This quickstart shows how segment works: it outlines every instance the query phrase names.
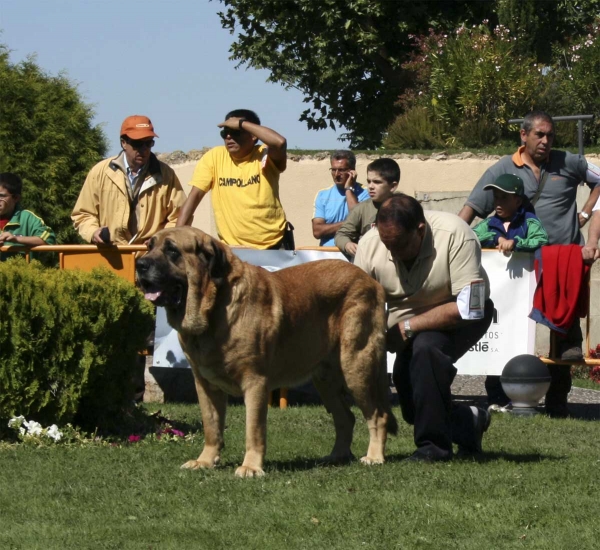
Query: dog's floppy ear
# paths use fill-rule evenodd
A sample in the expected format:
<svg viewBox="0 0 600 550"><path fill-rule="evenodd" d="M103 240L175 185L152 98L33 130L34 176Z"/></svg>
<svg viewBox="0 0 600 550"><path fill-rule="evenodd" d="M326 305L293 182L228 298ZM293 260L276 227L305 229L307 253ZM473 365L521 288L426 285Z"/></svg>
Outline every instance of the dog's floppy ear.
<svg viewBox="0 0 600 550"><path fill-rule="evenodd" d="M223 249L212 240L207 243L201 242L197 242L197 254L202 263L206 266L211 278L216 286L220 286L229 269L229 263Z"/></svg>

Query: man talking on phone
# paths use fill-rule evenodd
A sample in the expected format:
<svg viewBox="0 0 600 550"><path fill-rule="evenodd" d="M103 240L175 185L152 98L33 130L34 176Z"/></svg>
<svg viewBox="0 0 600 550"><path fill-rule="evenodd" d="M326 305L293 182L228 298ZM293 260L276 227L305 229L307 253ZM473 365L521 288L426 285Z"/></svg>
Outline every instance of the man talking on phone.
<svg viewBox="0 0 600 550"><path fill-rule="evenodd" d="M355 155L350 150L338 150L333 152L330 158L331 167L329 168L334 185L318 192L315 198L312 223L313 235L319 242L319 246L335 246L334 239L336 232L341 228L349 213L358 203L369 199L368 191L357 182L356 163Z"/></svg>

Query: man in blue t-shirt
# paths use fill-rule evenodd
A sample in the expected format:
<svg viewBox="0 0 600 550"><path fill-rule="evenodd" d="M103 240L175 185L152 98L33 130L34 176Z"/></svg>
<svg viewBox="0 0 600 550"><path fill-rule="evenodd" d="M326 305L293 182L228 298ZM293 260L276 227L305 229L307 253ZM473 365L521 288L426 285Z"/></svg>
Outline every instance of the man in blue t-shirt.
<svg viewBox="0 0 600 550"><path fill-rule="evenodd" d="M350 150L337 150L330 157L331 166L330 170L334 184L329 187L318 192L315 199L312 225L314 238L319 239L319 246L335 246L334 239L336 233L342 225L348 214L358 203L369 199L368 192L357 182L356 163L355 155Z"/></svg>

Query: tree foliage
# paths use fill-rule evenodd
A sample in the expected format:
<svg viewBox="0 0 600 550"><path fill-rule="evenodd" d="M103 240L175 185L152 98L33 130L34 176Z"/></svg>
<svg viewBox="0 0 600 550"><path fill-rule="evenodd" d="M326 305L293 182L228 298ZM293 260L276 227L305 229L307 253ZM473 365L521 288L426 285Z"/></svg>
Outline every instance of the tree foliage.
<svg viewBox="0 0 600 550"><path fill-rule="evenodd" d="M490 29L485 21L481 25L470 27L462 26L451 32L430 32L425 36L414 37L415 50L404 68L414 73L414 86L398 99L403 112L388 128L384 143L391 148L422 148L427 132L435 142L441 136L449 146L481 147L493 144L503 137L507 139L514 138L514 128L509 128L507 121L512 118L520 118L533 109L542 109L554 115L600 114L600 40L598 36L600 21L599 17L595 22L581 29L580 34L556 43L552 47L552 64L538 63L534 53L528 54L521 53L520 40L506 27L500 24ZM577 144L575 123L560 122L556 130L561 146ZM595 121L586 125L586 144L600 143L600 123Z"/></svg>
<svg viewBox="0 0 600 550"><path fill-rule="evenodd" d="M587 33L575 37L564 45L557 44L553 47L555 63L549 67L545 78L548 82L544 91L544 99L552 112L561 115L595 114L594 121L585 125L585 141L594 145L600 142L600 16L594 22L586 28ZM560 124L557 132L562 141L569 144L576 143L575 123L571 123L571 136L561 134Z"/></svg>
<svg viewBox="0 0 600 550"><path fill-rule="evenodd" d="M516 37L515 52L520 55L534 55L538 62L549 64L553 61L553 45L564 44L569 41L571 37L580 35L594 20L599 13L600 7L600 0L497 0L497 10L499 22L510 30L512 36Z"/></svg>
<svg viewBox="0 0 600 550"><path fill-rule="evenodd" d="M59 243L77 242L77 236L70 219L70 214L88 170L105 155L107 146L105 137L100 127L92 125L93 112L91 107L84 103L75 85L64 75L52 76L45 73L36 63L34 58L15 64L10 63L8 47L0 44L0 171L16 172L24 181L23 205L42 217L55 231Z"/></svg>
<svg viewBox="0 0 600 550"><path fill-rule="evenodd" d="M411 83L410 76L402 67L411 49L410 35L425 33L430 26L453 26L459 22L480 22L484 17L493 18L494 0L430 0L426 2L403 0L268 0L219 0L227 7L220 15L222 26L236 36L230 51L231 57L241 65L270 70L269 81L300 90L310 105L300 116L312 130L341 125L348 129L347 137L353 147L367 148L379 145L384 130L398 112L395 100Z"/></svg>
<svg viewBox="0 0 600 550"><path fill-rule="evenodd" d="M443 133L448 144L475 147L495 143L507 127L508 119L527 112L537 105L542 87L542 75L534 58L516 54L514 48L518 41L505 26L498 25L491 32L486 24L471 27L462 26L452 32L438 33L431 31L426 37L415 37L415 51L405 68L415 73L415 87L401 98L401 102L407 113L401 117L405 127L410 127L410 116L413 110L425 108L430 118L443 126Z"/></svg>

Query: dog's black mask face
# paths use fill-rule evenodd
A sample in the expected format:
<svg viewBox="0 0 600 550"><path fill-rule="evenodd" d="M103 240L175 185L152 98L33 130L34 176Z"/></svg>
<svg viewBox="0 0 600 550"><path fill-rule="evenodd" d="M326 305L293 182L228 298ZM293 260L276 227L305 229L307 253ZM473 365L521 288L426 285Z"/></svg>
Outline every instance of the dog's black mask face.
<svg viewBox="0 0 600 550"><path fill-rule="evenodd" d="M185 261L178 246L173 240L166 238L160 242L155 235L148 244L148 253L136 261L136 272L138 285L144 293L145 297L157 306L166 307L177 307L184 303L187 292L187 281Z"/></svg>
<svg viewBox="0 0 600 550"><path fill-rule="evenodd" d="M224 248L207 235L199 230L187 227L165 229L159 232L149 241L147 254L136 261L136 270L138 285L144 293L146 298L156 305L164 307L175 316L172 321L184 323L185 319L192 325L197 326L206 322L196 320L196 312L201 309L210 309L220 288L226 279L230 269Z"/></svg>

